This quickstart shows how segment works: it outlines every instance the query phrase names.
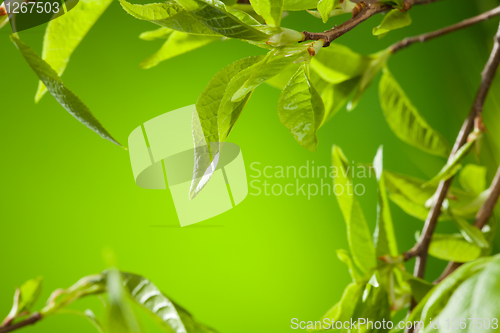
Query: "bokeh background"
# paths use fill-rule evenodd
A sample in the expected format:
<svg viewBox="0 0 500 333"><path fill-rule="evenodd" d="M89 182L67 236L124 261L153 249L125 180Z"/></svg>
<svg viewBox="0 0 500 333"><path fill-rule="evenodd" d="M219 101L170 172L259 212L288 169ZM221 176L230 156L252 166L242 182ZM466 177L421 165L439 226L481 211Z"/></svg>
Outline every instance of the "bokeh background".
<svg viewBox="0 0 500 333"><path fill-rule="evenodd" d="M313 320L320 318L339 298L349 279L347 271L336 258L335 249L348 248L344 223L335 198L331 196L317 196L309 200L302 196L250 196L234 209L191 227L180 228L169 191L141 189L135 185L127 152L102 139L76 121L48 93L37 106L33 101L38 79L9 39L10 26L0 30L0 120L1 175L0 211L0 318L9 313L15 288L26 280L41 275L46 278L40 306L52 290L69 286L82 277L105 269L113 255L119 268L146 276L172 298L192 312L199 320L227 333L267 333L290 332L290 319ZM137 38L141 32L157 28L150 23L137 20L125 13L116 0L96 24L75 52L63 77L67 86L77 94L120 142L126 144L129 133L142 123L165 112L195 103L199 94L214 74L228 64L246 56L263 54L264 50L236 40L217 42L165 62L150 70L141 70L137 64L160 47L162 41L146 42ZM398 140L385 122L378 100L376 85L371 86L354 112L342 111L320 130L318 152L312 153L301 147L279 121L276 110L279 90L264 84L256 90L229 138L241 147L247 168L253 161L265 165L300 166L311 160L317 165L331 165L331 145L339 145L354 163L370 163L379 145L384 144L386 169L428 179L445 163L442 158L430 156ZM498 22L494 19L427 43L413 46L390 58L389 67L410 98L430 124L453 142L473 100ZM443 27L499 5L497 0L454 0L411 9L413 24L379 39L371 35L371 29L380 23L381 16L374 17L336 41L366 55L378 51L403 38ZM60 315L28 328L24 332L92 332L94 327L79 317ZM414 244L414 234L424 224L391 205L401 252ZM305 13L289 13L282 25L298 30L322 31L349 18L345 16L332 19L326 24ZM360 200L371 229L376 225L376 179L363 179L367 190ZM21 39L40 54L44 25L21 33ZM426 276L430 281L439 275L446 263L431 258ZM73 305L77 309L92 308L99 315L101 306L97 300L87 299ZM482 162L490 166L488 177L492 177L495 163L490 147L485 145ZM454 226L445 222L439 225L439 231L452 232ZM147 332L160 331L147 319L143 319ZM485 113L488 128L488 112L494 112L490 106ZM491 130L486 136L499 136Z"/></svg>

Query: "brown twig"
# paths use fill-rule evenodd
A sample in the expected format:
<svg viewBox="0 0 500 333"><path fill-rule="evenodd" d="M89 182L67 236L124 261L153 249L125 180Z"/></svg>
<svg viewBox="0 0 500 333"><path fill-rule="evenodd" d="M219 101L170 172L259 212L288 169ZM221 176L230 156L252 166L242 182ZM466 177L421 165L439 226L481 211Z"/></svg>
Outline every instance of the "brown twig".
<svg viewBox="0 0 500 333"><path fill-rule="evenodd" d="M491 192L479 211L476 216L474 226L482 230L487 223L491 216L500 196L500 167L499 167L494 178L492 183L490 187ZM435 281L438 283L444 279L462 265L462 263L454 262L450 262L440 277Z"/></svg>
<svg viewBox="0 0 500 333"><path fill-rule="evenodd" d="M304 37L303 41L314 40L318 40L322 39L325 40L324 47L329 46L331 42L348 32L364 21L376 14L386 12L392 9L394 7L377 2L378 3L371 3L360 11L355 16L339 25L334 27L331 29L324 32L319 32L319 33L303 31ZM409 9L412 5L419 4L427 4L441 0L405 0L405 10Z"/></svg>
<svg viewBox="0 0 500 333"><path fill-rule="evenodd" d="M436 31L428 33L413 37L406 38L401 41L394 44L390 47L392 53L395 53L402 49L407 47L415 43L422 43L443 35L465 28L471 26L480 22L488 20L495 16L500 15L500 6L491 10L479 15L462 21L458 23Z"/></svg>
<svg viewBox="0 0 500 333"><path fill-rule="evenodd" d="M469 134L473 130L474 120L477 116L480 118L484 103L500 61L500 25L495 38L495 43L487 63L482 73L482 79L471 110L459 133L451 154L449 160L451 160L460 147L466 142ZM414 274L416 277L423 278L424 276L429 247L441 210L442 204L446 196L452 181L453 177L440 183L435 195L435 199L425 223L422 235L416 245L409 251L404 254L406 260L416 256L417 260L415 265ZM494 205L490 202L481 215L481 221L488 219L485 217L491 215ZM490 201L495 202L498 198L492 197ZM413 302L411 309L413 309L415 304ZM488 211L486 209L491 209L487 215ZM406 332L414 331L411 329Z"/></svg>
<svg viewBox="0 0 500 333"><path fill-rule="evenodd" d="M36 312L26 319L20 322L13 325L11 325L0 327L0 333L5 333L13 331L29 325L31 325L37 322L43 318L41 314L38 312Z"/></svg>

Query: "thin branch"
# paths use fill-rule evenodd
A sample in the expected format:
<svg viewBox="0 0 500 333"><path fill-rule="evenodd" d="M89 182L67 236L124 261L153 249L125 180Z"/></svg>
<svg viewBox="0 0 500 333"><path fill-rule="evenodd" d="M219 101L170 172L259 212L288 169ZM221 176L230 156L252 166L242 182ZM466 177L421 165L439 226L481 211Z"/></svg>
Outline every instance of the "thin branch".
<svg viewBox="0 0 500 333"><path fill-rule="evenodd" d="M329 46L331 42L348 32L364 21L376 14L386 12L394 8L389 5L385 5L379 2L376 3L370 3L350 19L337 26L336 26L331 29L324 32L319 32L319 33L303 31L304 37L303 41L314 40L319 40L321 39L325 41L324 46L325 47ZM421 4L427 4L441 0L406 0L404 3L404 10L410 9L412 5Z"/></svg>
<svg viewBox="0 0 500 333"><path fill-rule="evenodd" d="M13 325L6 326L0 327L0 333L5 333L13 331L29 325L31 325L37 322L43 318L41 314L37 312L36 312L26 319L20 322Z"/></svg>
<svg viewBox="0 0 500 333"><path fill-rule="evenodd" d="M474 226L481 230L482 230L487 223L491 216L500 196L500 167L499 167L494 178L490 188L491 191L488 197L480 209L476 216ZM442 274L436 282L440 282L441 281L456 270L456 269L462 265L462 263L450 262Z"/></svg>
<svg viewBox="0 0 500 333"><path fill-rule="evenodd" d="M462 21L458 23L436 31L428 33L413 37L406 38L401 41L394 44L390 47L392 53L395 53L402 49L407 47L415 43L422 43L443 35L465 28L471 26L480 22L488 20L495 16L500 15L500 6L491 10L479 15Z"/></svg>
<svg viewBox="0 0 500 333"><path fill-rule="evenodd" d="M376 14L380 13L385 12L391 9L393 7L386 5L381 5L377 3L364 8L356 15L350 19L335 27L329 30L324 32L318 33L303 31L304 37L304 41L311 40L318 40L323 39L325 40L324 47L329 46L331 42L344 34L348 32L367 19Z"/></svg>

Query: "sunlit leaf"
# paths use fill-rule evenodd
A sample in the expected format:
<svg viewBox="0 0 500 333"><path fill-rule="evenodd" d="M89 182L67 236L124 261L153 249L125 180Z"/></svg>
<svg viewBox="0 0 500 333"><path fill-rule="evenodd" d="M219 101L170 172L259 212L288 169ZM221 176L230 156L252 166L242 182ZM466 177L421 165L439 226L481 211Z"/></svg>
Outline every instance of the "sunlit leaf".
<svg viewBox="0 0 500 333"><path fill-rule="evenodd" d="M337 5L339 5L340 1L338 0L320 0L318 3L317 7L323 21L325 23L327 22L329 17L330 17L330 14Z"/></svg>
<svg viewBox="0 0 500 333"><path fill-rule="evenodd" d="M459 149L456 153L451 160L449 160L436 176L422 186L425 187L431 185L436 185L441 181L446 180L454 176L461 167L460 163L465 157L473 146L475 139L468 142Z"/></svg>
<svg viewBox="0 0 500 333"><path fill-rule="evenodd" d="M283 0L249 0L256 13L262 17L263 17L266 23L267 24L274 27L280 27L283 9Z"/></svg>
<svg viewBox="0 0 500 333"><path fill-rule="evenodd" d="M262 83L280 73L284 70L296 60L307 55L309 44L300 44L302 45L279 48L277 48L269 52L264 59L253 67L250 76L231 98L232 103L240 101L250 92Z"/></svg>
<svg viewBox="0 0 500 333"><path fill-rule="evenodd" d="M159 51L141 62L140 67L146 69L152 68L161 62L193 50L201 47L220 39L220 37L214 36L195 35L174 31L170 35Z"/></svg>
<svg viewBox="0 0 500 333"><path fill-rule="evenodd" d="M141 276L129 273L122 273L124 284L124 289L135 302L147 310L147 311L153 318L166 332L173 333L216 333L216 331L196 321L191 314L171 300L154 284L147 279Z"/></svg>
<svg viewBox="0 0 500 333"><path fill-rule="evenodd" d="M364 215L359 204L354 196L353 183L349 176L347 159L339 147L334 146L332 152L333 167L336 172L334 175L334 191L347 227L348 240L350 251L356 264L362 272L366 272L376 265L375 253L369 229L366 222Z"/></svg>
<svg viewBox="0 0 500 333"><path fill-rule="evenodd" d="M58 102L74 117L89 128L101 136L101 137L121 146L108 132L93 115L86 105L71 91L65 86L61 79L53 69L49 65L19 39L12 34L11 39L20 51L23 56L33 70Z"/></svg>
<svg viewBox="0 0 500 333"><path fill-rule="evenodd" d="M42 58L61 77L73 52L88 32L112 2L112 0L79 0L77 5L70 11L63 15L49 22L45 34L43 43ZM47 90L43 82L40 82L38 88L35 99L37 102L41 99Z"/></svg>
<svg viewBox="0 0 500 333"><path fill-rule="evenodd" d="M149 41L159 39L166 39L171 35L174 30L168 28L162 27L159 28L151 31L147 31L140 34L139 38L145 40Z"/></svg>
<svg viewBox="0 0 500 333"><path fill-rule="evenodd" d="M397 9L393 9L385 15L381 23L378 27L373 28L373 35L379 35L381 36L386 34L390 31L404 27L409 25L413 22L408 11L401 11Z"/></svg>
<svg viewBox="0 0 500 333"><path fill-rule="evenodd" d="M340 249L336 251L338 259L347 265L350 274L353 281L354 282L359 282L363 279L362 278L357 269L355 266L352 256L345 250Z"/></svg>
<svg viewBox="0 0 500 333"><path fill-rule="evenodd" d="M236 16L231 12L227 10L225 4L217 0L177 0L188 12L193 17L212 31L217 34L232 38L236 38L250 40L262 40L270 38L267 34L246 23ZM248 16L247 14L243 13L243 15Z"/></svg>
<svg viewBox="0 0 500 333"><path fill-rule="evenodd" d="M249 77L250 73L244 71L262 60L263 56L250 57L239 60L227 66L215 75L200 95L196 104L196 109L193 119L192 129L196 147L195 152L195 168L193 172L193 178L190 191L190 197L194 198L208 182L209 178L202 178L206 171L210 166L214 158L218 151L218 143L224 141L227 135L221 138L219 130L219 119L223 116L229 120L233 125L246 102L246 100L236 103L231 103L230 98ZM228 90L230 83L236 80L239 82L239 87L235 83L232 89ZM235 118L228 116L235 113Z"/></svg>
<svg viewBox="0 0 500 333"><path fill-rule="evenodd" d="M316 9L318 0L284 0L284 10L293 11L299 11L309 9Z"/></svg>
<svg viewBox="0 0 500 333"><path fill-rule="evenodd" d="M468 221L460 217L452 216L454 221L456 225L459 229L462 235L467 241L476 245L482 248L488 248L489 244L481 230L472 225L468 223Z"/></svg>
<svg viewBox="0 0 500 333"><path fill-rule="evenodd" d="M429 254L439 259L458 262L468 262L476 259L480 257L482 252L481 248L477 245L469 242L460 234L454 234L450 235L446 234L434 234L429 249Z"/></svg>
<svg viewBox="0 0 500 333"><path fill-rule="evenodd" d="M364 56L352 51L352 50L345 46L334 43L328 47L323 49L315 56L311 60L311 68L325 81L336 84L362 75L366 71L372 60L369 56Z"/></svg>
<svg viewBox="0 0 500 333"><path fill-rule="evenodd" d="M297 71L284 89L280 96L278 103L278 113L281 123L289 129L297 141L304 147L312 151L315 151L318 143L317 132L322 123L324 115L324 106L320 96L310 81L308 65L304 63Z"/></svg>
<svg viewBox="0 0 500 333"><path fill-rule="evenodd" d="M4 325L10 324L17 316L21 314L26 312L30 312L34 304L38 299L40 295L42 287L43 278L38 276L37 278L28 280L19 288L15 292L13 305L11 310L3 322ZM1 328L1 322L0 325Z"/></svg>
<svg viewBox="0 0 500 333"><path fill-rule="evenodd" d="M486 167L472 164L468 164L463 168L462 168L459 174L459 180L460 184L465 190L473 193L478 195L486 189L486 177L487 171Z"/></svg>

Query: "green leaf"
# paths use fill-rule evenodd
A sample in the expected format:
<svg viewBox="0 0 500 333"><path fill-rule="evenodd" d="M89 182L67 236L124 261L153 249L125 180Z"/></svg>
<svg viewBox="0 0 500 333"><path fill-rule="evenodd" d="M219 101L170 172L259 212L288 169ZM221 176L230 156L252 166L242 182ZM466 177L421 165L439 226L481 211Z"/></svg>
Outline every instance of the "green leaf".
<svg viewBox="0 0 500 333"><path fill-rule="evenodd" d="M169 28L161 27L160 28L150 31L143 32L139 37L140 39L150 41L158 39L166 39L175 31Z"/></svg>
<svg viewBox="0 0 500 333"><path fill-rule="evenodd" d="M231 96L235 93L239 86L236 85L230 86L231 82L237 81L243 84L250 75L246 70L263 59L263 55L262 56L250 57L239 60L229 65L216 74L208 84L201 94L196 104L196 113L193 119L192 129L196 147L195 152L195 167L190 192L190 198L194 198L208 182L209 178L203 178L204 173L209 167L218 151L218 143L223 141L220 135L218 121L224 115L231 113L239 115L249 97L244 101L236 103L230 103L230 98L224 96ZM233 117L229 117L229 121L235 122L238 116Z"/></svg>
<svg viewBox="0 0 500 333"><path fill-rule="evenodd" d="M391 308L388 291L383 284L381 273L377 272L371 276L370 283L367 283L362 298L358 299L355 310L351 318L363 318L367 321L378 322L387 321L391 319ZM372 326L359 324L359 332L383 332L385 331L377 329Z"/></svg>
<svg viewBox="0 0 500 333"><path fill-rule="evenodd" d="M318 0L284 0L284 10L291 11L300 11L310 9L316 9Z"/></svg>
<svg viewBox="0 0 500 333"><path fill-rule="evenodd" d="M330 16L330 14L336 6L338 6L340 2L339 0L319 0L317 7L323 21L325 23L327 22Z"/></svg>
<svg viewBox="0 0 500 333"><path fill-rule="evenodd" d="M362 297L362 293L364 288L364 284L355 283L353 282L346 287L344 291L340 301L333 306L321 319L322 323L324 319L328 319L332 322L342 321L340 322L349 321L352 317L358 300ZM308 330L311 331L317 331L315 330Z"/></svg>
<svg viewBox="0 0 500 333"><path fill-rule="evenodd" d="M354 264L354 262L352 256L346 250L340 249L336 251L338 257L340 261L347 265L350 274L353 281L354 282L359 282L362 280L362 276L359 273Z"/></svg>
<svg viewBox="0 0 500 333"><path fill-rule="evenodd" d="M249 40L262 40L270 38L267 34L246 23L236 16L234 14L234 8L231 12L227 10L224 4L218 0L177 0L189 13L191 15L215 33L228 37ZM249 16L243 13L247 18L251 16Z"/></svg>
<svg viewBox="0 0 500 333"><path fill-rule="evenodd" d="M77 5L72 10L61 16L49 22L45 34L43 43L42 58L61 77L68 63L73 52L91 28L112 2L112 0L79 0ZM35 99L38 102L47 91L44 83L40 81Z"/></svg>
<svg viewBox="0 0 500 333"><path fill-rule="evenodd" d="M407 143L431 154L446 157L449 155L449 147L445 139L424 120L410 101L390 72L385 69L379 85L379 92L381 105L387 122L392 130L398 138Z"/></svg>
<svg viewBox="0 0 500 333"><path fill-rule="evenodd" d="M311 71L311 80L314 86L318 91L324 103L325 109L325 116L323 122L324 123L328 121L348 102L349 98L356 89L360 81L361 77L357 77L337 84L329 83L319 77L315 71Z"/></svg>
<svg viewBox="0 0 500 333"><path fill-rule="evenodd" d="M208 35L219 35L219 33L215 32L204 24L200 22L197 18L187 11L179 4L176 1L172 0L161 3L154 3L142 5L138 4L132 4L124 0L119 0L124 10L134 17L141 20L145 20L164 27L179 31L193 34Z"/></svg>
<svg viewBox="0 0 500 333"><path fill-rule="evenodd" d="M295 63L288 66L275 76L267 80L266 83L280 90L283 90L291 78L296 72L301 65L302 64L295 64ZM311 78L313 73L311 70Z"/></svg>
<svg viewBox="0 0 500 333"><path fill-rule="evenodd" d="M488 248L490 245L481 230L472 225L466 220L462 218L458 217L452 215L454 221L456 225L459 229L462 235L467 241L476 245L482 248Z"/></svg>
<svg viewBox="0 0 500 333"><path fill-rule="evenodd" d="M487 169L486 167L472 164L468 164L460 171L459 176L459 180L460 184L465 190L478 195L483 192L486 188L486 179Z"/></svg>
<svg viewBox="0 0 500 333"><path fill-rule="evenodd" d="M279 28L280 26L283 10L283 0L249 0L256 13L262 17L263 17L266 23L267 24L273 27Z"/></svg>
<svg viewBox="0 0 500 333"><path fill-rule="evenodd" d="M309 70L307 64L304 63L290 80L280 96L278 103L278 113L281 123L288 128L297 141L304 147L314 152L318 145L317 131L322 123L324 115L324 106L320 96L312 84L309 77Z"/></svg>
<svg viewBox="0 0 500 333"><path fill-rule="evenodd" d="M302 44L298 46L292 46L280 48L276 48L268 53L262 61L252 67L252 71L250 76L231 98L231 102L239 102L260 84L282 72L284 70L296 60L308 54L308 48L310 44Z"/></svg>
<svg viewBox="0 0 500 333"><path fill-rule="evenodd" d="M50 315L56 313L66 306L86 296L101 294L106 291L106 277L102 274L98 274L96 275L86 276L67 289L59 289L53 292L49 298L45 307L39 312L44 316Z"/></svg>
<svg viewBox="0 0 500 333"><path fill-rule="evenodd" d="M352 181L349 176L349 168L347 159L339 147L334 146L332 150L332 154L334 177L334 187L336 196L347 227L348 241L351 253L356 264L360 269L364 273L376 265L375 253L369 229L360 206L354 196L353 185Z"/></svg>
<svg viewBox="0 0 500 333"><path fill-rule="evenodd" d="M110 270L105 272L106 280L106 288L108 296L107 315L107 331L115 333L140 333L140 328L130 305L127 301L122 274L116 270Z"/></svg>
<svg viewBox="0 0 500 333"><path fill-rule="evenodd" d="M421 186L425 187L431 185L435 185L442 181L448 180L449 178L453 177L456 173L461 167L460 163L465 157L472 147L475 141L475 139L468 142L459 149L452 159L447 161L445 165L436 176L426 183Z"/></svg>
<svg viewBox="0 0 500 333"><path fill-rule="evenodd" d="M360 100L362 96L373 80L383 67L385 67L389 58L391 54L390 50L386 49L370 56L371 59L369 64L366 68L363 73L355 94L351 101L349 103L347 107L348 110L351 111L356 107Z"/></svg>
<svg viewBox="0 0 500 333"><path fill-rule="evenodd" d="M30 66L57 101L74 117L89 128L101 136L101 137L121 146L107 131L93 115L86 105L71 91L65 86L61 79L51 67L32 50L19 39L12 34L11 39L14 43Z"/></svg>
<svg viewBox="0 0 500 333"><path fill-rule="evenodd" d="M377 217L377 222L374 236L374 240L376 252L376 256L379 257L386 255L397 256L399 253L391 214L384 181L383 172L383 149L381 145L378 150L373 163L375 170L378 183L378 194Z"/></svg>
<svg viewBox="0 0 500 333"><path fill-rule="evenodd" d="M124 284L124 289L134 301L146 310L161 326L166 332L173 333L216 333L216 331L198 322L185 310L171 300L155 285L147 279L141 276L129 273L122 273Z"/></svg>
<svg viewBox="0 0 500 333"><path fill-rule="evenodd" d="M450 235L446 234L434 234L429 249L429 254L439 259L450 261L460 262L460 263L472 261L480 257L482 252L481 248L477 245L469 242L460 234L454 234Z"/></svg>
<svg viewBox="0 0 500 333"><path fill-rule="evenodd" d="M494 318L498 319L500 315L500 303L497 301L500 296L500 257L496 256L487 259L486 264L482 263L482 269L469 276L466 275L462 277L460 282L452 291L446 300L441 302L441 306L428 312L426 317L436 322L438 321L444 324L433 327L429 326L423 331L427 333L433 332L446 333L456 332L458 328L460 332L472 333L481 332L492 333L498 331L498 326L494 324ZM451 318L458 318L457 328L454 327ZM450 325L446 325L446 320L449 318Z"/></svg>
<svg viewBox="0 0 500 333"><path fill-rule="evenodd" d="M367 56L361 55L353 51L347 47L339 44L332 43L329 47L323 49L311 59L311 68L324 80L330 83L337 84L362 75L367 69L373 59Z"/></svg>
<svg viewBox="0 0 500 333"><path fill-rule="evenodd" d="M402 275L404 280L409 284L412 291L413 297L417 303L423 300L430 291L434 288L434 284L428 282L420 278L414 276L406 271L401 270Z"/></svg>
<svg viewBox="0 0 500 333"><path fill-rule="evenodd" d="M9 324L20 315L26 312L30 312L32 307L39 297L42 289L42 285L43 277L37 277L37 278L26 281L20 288L16 289L14 299L13 306L11 310L8 315L0 326L4 325L6 326Z"/></svg>
<svg viewBox="0 0 500 333"><path fill-rule="evenodd" d="M220 39L220 37L214 36L193 35L180 32L174 31L168 38L159 51L141 62L140 67L144 69L148 69L153 67L163 61L204 46L212 42Z"/></svg>
<svg viewBox="0 0 500 333"><path fill-rule="evenodd" d="M381 23L378 27L373 28L373 35L380 35L381 37L386 34L390 31L404 27L409 25L413 22L408 11L403 12L397 9L394 9L387 13L384 17Z"/></svg>

